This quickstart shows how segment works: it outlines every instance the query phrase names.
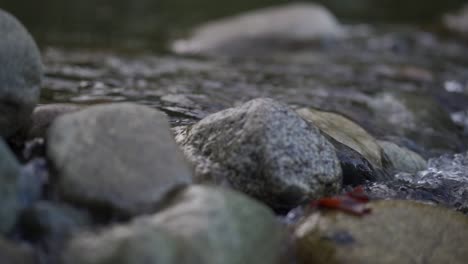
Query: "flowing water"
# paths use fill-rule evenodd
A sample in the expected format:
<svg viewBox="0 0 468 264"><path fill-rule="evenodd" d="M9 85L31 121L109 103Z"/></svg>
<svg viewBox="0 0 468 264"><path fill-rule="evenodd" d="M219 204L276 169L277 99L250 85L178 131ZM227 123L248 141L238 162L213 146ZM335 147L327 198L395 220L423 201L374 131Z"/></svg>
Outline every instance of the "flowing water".
<svg viewBox="0 0 468 264"><path fill-rule="evenodd" d="M68 2L51 0L42 2L0 0L0 6L16 14L33 33L42 49L46 73L42 91L41 104L56 103L69 103L88 105L109 102L131 101L157 108L168 114L174 126L191 124L211 113L233 106L257 97L271 97L287 103L294 107L314 107L340 113L356 121L377 138L399 142L427 158L447 153L459 153L467 150L468 112L468 46L462 40L442 35L419 25L429 21L436 21L443 11L457 6L461 1L411 1L380 1L360 0L322 1L345 21L402 21L412 23L403 26L363 25L356 23L347 27L349 37L339 40L325 40L291 45L273 53L259 49L234 58L220 57L182 56L168 52L167 47L171 40L184 35L196 24L210 19L252 8L285 1L238 1L226 4L211 0L189 1L154 1L144 0L94 1L88 0ZM449 187L466 175L452 169L465 168L466 156L455 156L454 160L448 157L432 161L428 170L419 174L408 186L417 190L410 194L424 195L419 184L433 184L434 175L455 175L455 179L446 179ZM404 195L385 184L373 188L374 197L391 197L390 191L400 198ZM466 205L459 205L458 197L441 197L438 201L465 211ZM400 175L398 189L408 181L407 175ZM450 191L430 185L446 194ZM463 188L461 195L467 195Z"/></svg>

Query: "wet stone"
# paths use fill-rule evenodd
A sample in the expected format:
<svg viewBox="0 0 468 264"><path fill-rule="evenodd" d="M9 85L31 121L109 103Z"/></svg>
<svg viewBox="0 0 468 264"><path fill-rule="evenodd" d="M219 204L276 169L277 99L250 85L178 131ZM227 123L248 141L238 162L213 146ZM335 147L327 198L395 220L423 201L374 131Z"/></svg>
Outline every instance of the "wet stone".
<svg viewBox="0 0 468 264"><path fill-rule="evenodd" d="M19 220L19 229L23 238L32 243L43 250L41 256L44 263L49 263L53 264L58 263L60 253L64 250L65 245L72 236L92 226L92 220L90 216L86 211L77 209L65 204L47 201L42 201L37 203L33 206L23 211Z"/></svg>
<svg viewBox="0 0 468 264"><path fill-rule="evenodd" d="M151 212L158 206L162 198L173 189L192 182L192 171L174 140L167 118L163 113L147 107L128 103L94 106L78 112L65 115L55 120L50 129L47 144L47 153L57 174L55 185L60 195L66 200L98 211L102 210L109 211L113 214L128 216Z"/></svg>
<svg viewBox="0 0 468 264"><path fill-rule="evenodd" d="M180 132L176 138L187 156L195 166L196 178L198 182L207 182L229 186L261 200L273 207L279 209L285 209L293 207L309 199L317 198L336 193L341 187L341 169L334 148L320 133L317 127L308 124L292 110L285 105L271 99L255 99L235 108L230 108L206 117L196 124Z"/></svg>
<svg viewBox="0 0 468 264"><path fill-rule="evenodd" d="M83 108L79 106L71 104L49 104L36 107L33 112L31 118L30 124L26 128L25 135L26 133L26 138L30 139L39 137L42 138L46 138L48 129L54 120L58 117L67 113L70 113L78 111Z"/></svg>
<svg viewBox="0 0 468 264"><path fill-rule="evenodd" d="M11 264L35 264L34 253L32 249L27 246L23 245L18 245L13 242L5 240L0 237L0 263Z"/></svg>

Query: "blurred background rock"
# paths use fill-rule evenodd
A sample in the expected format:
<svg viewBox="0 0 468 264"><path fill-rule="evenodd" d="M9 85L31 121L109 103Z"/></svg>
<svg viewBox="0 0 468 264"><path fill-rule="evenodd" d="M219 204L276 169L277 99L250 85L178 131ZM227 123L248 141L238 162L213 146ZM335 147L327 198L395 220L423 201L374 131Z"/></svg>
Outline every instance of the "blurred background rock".
<svg viewBox="0 0 468 264"><path fill-rule="evenodd" d="M0 0L0 7L16 15L31 31L41 45L62 45L83 47L83 45L103 47L150 48L156 50L165 47L168 40L185 34L188 30L199 23L256 8L287 3L292 1L284 0L247 0L229 1L207 0L88 0L74 1L52 0L37 1L23 0ZM415 0L411 1L405 0L314 0L327 7L343 21L348 22L358 22L431 24L440 20L443 14L450 11L459 9L466 0Z"/></svg>

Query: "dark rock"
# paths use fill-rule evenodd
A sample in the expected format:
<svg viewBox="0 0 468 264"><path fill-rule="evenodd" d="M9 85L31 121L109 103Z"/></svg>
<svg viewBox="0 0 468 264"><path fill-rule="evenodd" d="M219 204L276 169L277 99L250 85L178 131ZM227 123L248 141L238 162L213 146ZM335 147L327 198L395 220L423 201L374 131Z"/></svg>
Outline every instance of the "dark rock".
<svg viewBox="0 0 468 264"><path fill-rule="evenodd" d="M20 165L8 147L0 137L0 234L6 234L12 229L16 222L21 206L19 199L18 179L20 175Z"/></svg>

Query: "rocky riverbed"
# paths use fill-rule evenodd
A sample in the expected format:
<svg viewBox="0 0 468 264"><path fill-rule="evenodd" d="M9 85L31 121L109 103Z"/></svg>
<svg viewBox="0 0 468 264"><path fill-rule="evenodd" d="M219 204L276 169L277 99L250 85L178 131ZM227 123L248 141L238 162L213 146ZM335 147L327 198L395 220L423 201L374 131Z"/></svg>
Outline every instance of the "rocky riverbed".
<svg viewBox="0 0 468 264"><path fill-rule="evenodd" d="M0 136L0 263L78 264L121 263L213 263L464 263L468 257L468 96L468 48L463 34L448 36L413 26L342 25L328 10L316 5L295 4L251 12L200 26L184 39L174 41L172 53L162 54L48 47L42 49L42 59L34 42L22 25L8 14L0 12L0 31L11 37L0 41ZM264 21L250 31L243 31L252 21Z"/></svg>

